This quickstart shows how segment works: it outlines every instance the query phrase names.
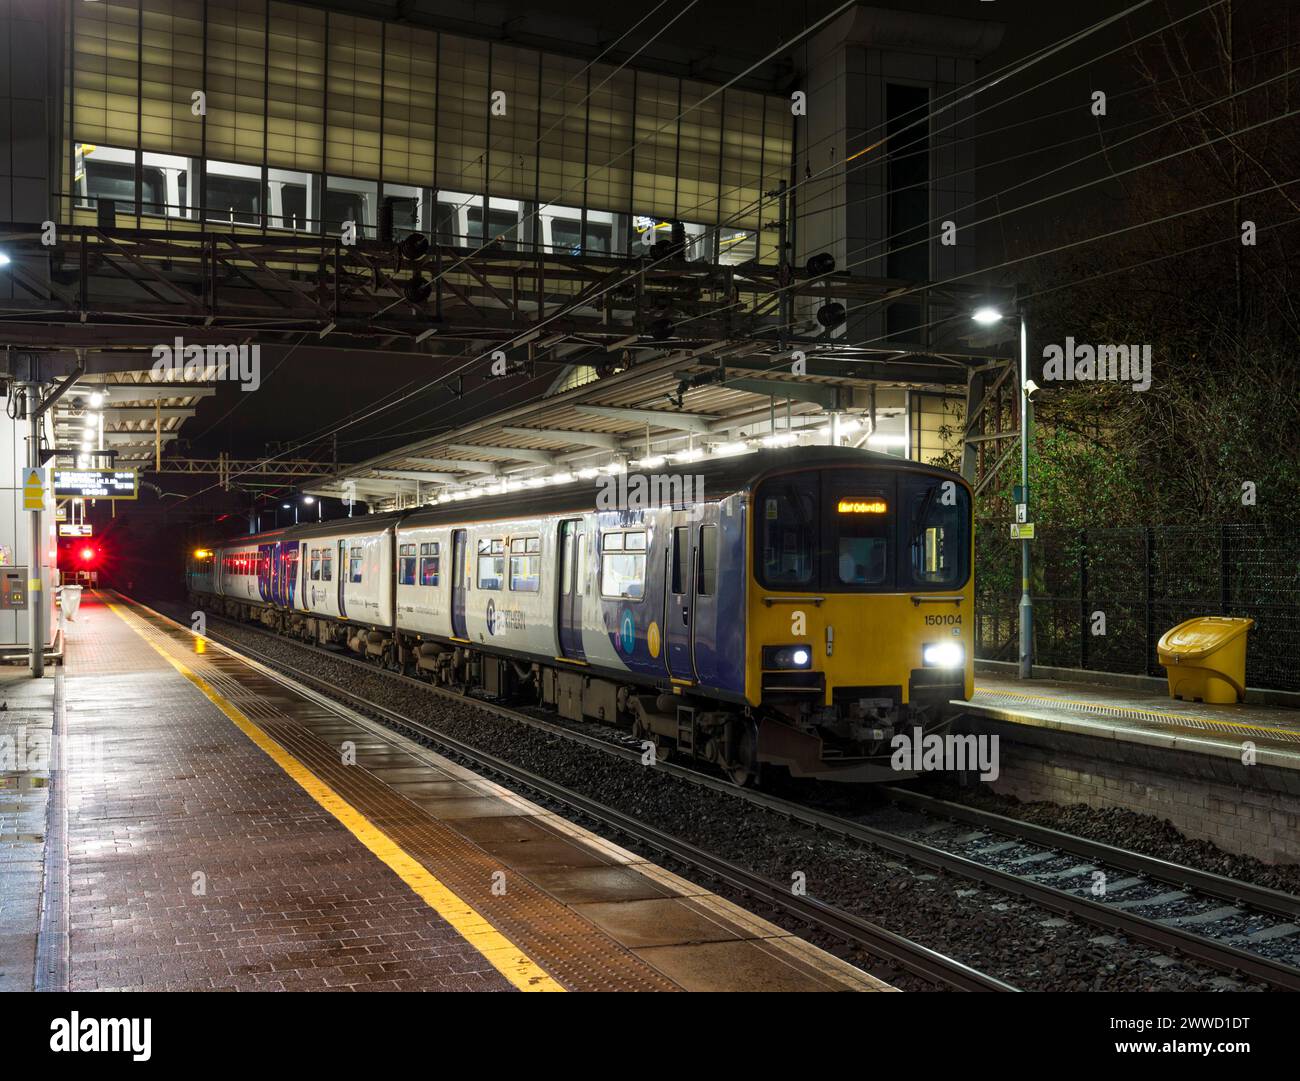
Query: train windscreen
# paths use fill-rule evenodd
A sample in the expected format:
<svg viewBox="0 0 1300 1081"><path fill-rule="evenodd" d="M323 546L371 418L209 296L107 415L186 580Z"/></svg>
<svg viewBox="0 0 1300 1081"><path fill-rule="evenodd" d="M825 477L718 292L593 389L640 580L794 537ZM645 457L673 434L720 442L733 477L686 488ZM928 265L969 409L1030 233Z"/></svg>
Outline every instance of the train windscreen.
<svg viewBox="0 0 1300 1081"><path fill-rule="evenodd" d="M784 475L768 479L759 486L755 503L755 574L761 584L772 589L813 589L830 592L881 592L895 590L949 590L963 586L969 576L970 502L966 488L951 479L935 476L883 473L876 470L832 470Z"/></svg>

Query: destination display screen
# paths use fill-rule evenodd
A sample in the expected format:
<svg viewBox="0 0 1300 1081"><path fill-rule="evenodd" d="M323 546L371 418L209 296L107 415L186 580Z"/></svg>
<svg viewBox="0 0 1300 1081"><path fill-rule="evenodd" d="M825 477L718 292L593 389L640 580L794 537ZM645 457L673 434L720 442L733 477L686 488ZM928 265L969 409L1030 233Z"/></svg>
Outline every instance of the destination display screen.
<svg viewBox="0 0 1300 1081"><path fill-rule="evenodd" d="M855 497L849 497L838 500L837 511L841 514L885 514L889 510L886 501L879 498Z"/></svg>
<svg viewBox="0 0 1300 1081"><path fill-rule="evenodd" d="M138 495L138 483L136 470L86 469L54 469L54 498L75 497L117 499L136 499Z"/></svg>

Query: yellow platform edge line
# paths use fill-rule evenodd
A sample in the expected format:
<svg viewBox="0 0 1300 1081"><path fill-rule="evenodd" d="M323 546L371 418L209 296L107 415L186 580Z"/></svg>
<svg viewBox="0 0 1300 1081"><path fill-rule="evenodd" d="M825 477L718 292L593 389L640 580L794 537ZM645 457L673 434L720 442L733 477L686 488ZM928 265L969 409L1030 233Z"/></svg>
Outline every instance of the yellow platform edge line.
<svg viewBox="0 0 1300 1081"><path fill-rule="evenodd" d="M976 684L976 694L982 690L986 693L1083 710L1109 710L1124 714L1133 714L1185 724L1190 721L1223 726L1250 731L1281 735L1294 738L1298 734L1295 730L1283 729L1243 722L1238 722L1215 717L1109 704L1062 698L1050 695L1037 695L1017 691L981 688Z"/></svg>
<svg viewBox="0 0 1300 1081"><path fill-rule="evenodd" d="M131 620L138 618L125 607L105 599L105 604L118 618L205 695L233 723L307 793L347 829L476 950L518 990L533 992L560 992L568 990L501 933L489 921L407 853L346 800L273 739L200 676L147 637Z"/></svg>

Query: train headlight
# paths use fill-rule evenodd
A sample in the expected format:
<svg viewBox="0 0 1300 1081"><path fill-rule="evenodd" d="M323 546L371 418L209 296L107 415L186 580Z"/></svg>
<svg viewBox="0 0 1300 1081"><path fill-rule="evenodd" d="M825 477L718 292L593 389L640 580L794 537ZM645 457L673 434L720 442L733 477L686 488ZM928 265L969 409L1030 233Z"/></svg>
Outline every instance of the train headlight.
<svg viewBox="0 0 1300 1081"><path fill-rule="evenodd" d="M801 645L789 645L787 646L765 646L763 650L763 667L768 670L793 669L797 670L810 668L811 662L811 648Z"/></svg>
<svg viewBox="0 0 1300 1081"><path fill-rule="evenodd" d="M965 659L964 647L960 643L952 642L941 642L925 645L923 651L923 661L925 666L931 667L954 668L963 666Z"/></svg>

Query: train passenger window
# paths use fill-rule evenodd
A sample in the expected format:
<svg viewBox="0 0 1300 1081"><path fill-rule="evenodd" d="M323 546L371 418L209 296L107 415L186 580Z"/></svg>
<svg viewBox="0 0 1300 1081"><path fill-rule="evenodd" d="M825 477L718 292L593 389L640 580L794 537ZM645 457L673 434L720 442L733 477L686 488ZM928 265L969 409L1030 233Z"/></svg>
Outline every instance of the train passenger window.
<svg viewBox="0 0 1300 1081"><path fill-rule="evenodd" d="M601 588L603 597L638 600L644 595L645 571L645 552L646 534L642 531L625 533L607 533L602 536Z"/></svg>
<svg viewBox="0 0 1300 1081"><path fill-rule="evenodd" d="M540 585L540 537L529 537L527 538L512 538L511 543L510 566L510 590L515 591L538 592Z"/></svg>
<svg viewBox="0 0 1300 1081"><path fill-rule="evenodd" d="M440 542L425 542L420 545L420 585L438 587L440 575Z"/></svg>
<svg viewBox="0 0 1300 1081"><path fill-rule="evenodd" d="M359 546L350 547L349 556L349 581L353 583L359 583L363 580L362 576L363 558L363 548Z"/></svg>
<svg viewBox="0 0 1300 1081"><path fill-rule="evenodd" d="M770 588L810 585L813 580L820 501L817 476L774 477L763 485L756 501L756 534L758 538L757 561L762 582Z"/></svg>
<svg viewBox="0 0 1300 1081"><path fill-rule="evenodd" d="M398 581L399 585L414 585L416 581L417 560L416 555L416 545L412 543L399 545L399 565L398 570L399 574Z"/></svg>
<svg viewBox="0 0 1300 1081"><path fill-rule="evenodd" d="M717 574L718 570L717 527L713 525L707 525L700 528L697 578L696 583L696 594L702 596L712 596L716 590Z"/></svg>
<svg viewBox="0 0 1300 1081"><path fill-rule="evenodd" d="M321 581L332 581L332 571L333 551L331 547L322 548Z"/></svg>
<svg viewBox="0 0 1300 1081"><path fill-rule="evenodd" d="M478 589L501 590L505 567L504 544L502 539L483 539L478 542Z"/></svg>
<svg viewBox="0 0 1300 1081"><path fill-rule="evenodd" d="M310 579L318 582L321 578L321 550L318 548L314 548L309 551L310 569Z"/></svg>

